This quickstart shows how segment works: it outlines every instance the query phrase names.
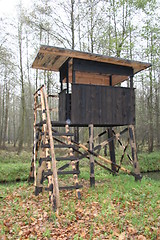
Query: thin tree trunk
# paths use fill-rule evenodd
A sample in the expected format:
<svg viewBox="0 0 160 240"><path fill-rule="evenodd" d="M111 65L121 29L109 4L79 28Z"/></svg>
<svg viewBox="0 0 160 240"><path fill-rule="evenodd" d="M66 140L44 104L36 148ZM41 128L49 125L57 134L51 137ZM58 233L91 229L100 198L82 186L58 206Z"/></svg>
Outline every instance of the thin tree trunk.
<svg viewBox="0 0 160 240"><path fill-rule="evenodd" d="M19 49L20 65L20 73L21 89L21 118L20 123L19 140L18 149L18 153L20 153L22 149L24 141L24 131L25 115L25 98L24 81L23 68L22 51L22 20L20 19L18 30L19 44Z"/></svg>
<svg viewBox="0 0 160 240"><path fill-rule="evenodd" d="M6 99L5 114L4 124L3 139L3 147L5 147L5 143L7 139L6 138L7 134L8 120L8 115L9 101L9 94L8 85L6 81Z"/></svg>
<svg viewBox="0 0 160 240"><path fill-rule="evenodd" d="M1 118L1 123L0 136L0 148L2 144L3 133L4 121L4 99L5 91L3 87L3 92L2 105Z"/></svg>
<svg viewBox="0 0 160 240"><path fill-rule="evenodd" d="M153 133L153 70L154 69L150 68L149 75L150 82L149 97L149 110L148 108L149 114L149 134L148 149L149 152L153 152L153 138L154 140ZM152 37L152 33L151 32L150 41L150 45L152 49L153 46ZM151 62L153 61L152 50L151 51ZM149 38L148 40L148 46L149 44Z"/></svg>
<svg viewBox="0 0 160 240"><path fill-rule="evenodd" d="M72 40L72 49L74 49L75 45L75 28L74 23L75 25L74 18L74 10L75 0L71 0L71 26Z"/></svg>
<svg viewBox="0 0 160 240"><path fill-rule="evenodd" d="M16 147L16 118L15 113L16 115L16 110L15 106L16 106L15 96L13 94L13 135L14 143L14 147Z"/></svg>

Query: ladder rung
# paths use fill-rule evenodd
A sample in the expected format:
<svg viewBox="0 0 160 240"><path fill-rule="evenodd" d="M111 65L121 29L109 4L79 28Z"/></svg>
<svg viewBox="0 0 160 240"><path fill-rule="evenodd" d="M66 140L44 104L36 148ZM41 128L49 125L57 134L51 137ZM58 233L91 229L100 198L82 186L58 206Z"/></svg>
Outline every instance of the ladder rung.
<svg viewBox="0 0 160 240"><path fill-rule="evenodd" d="M57 95L49 94L48 97L59 98L59 95Z"/></svg>
<svg viewBox="0 0 160 240"><path fill-rule="evenodd" d="M52 160L51 157L47 156L49 157L41 158L39 160L40 166L42 162L45 161L51 161Z"/></svg>
<svg viewBox="0 0 160 240"><path fill-rule="evenodd" d="M46 172L43 172L43 174L44 178L52 175L53 173L50 169Z"/></svg>
<svg viewBox="0 0 160 240"><path fill-rule="evenodd" d="M41 148L50 148L50 144L41 144Z"/></svg>
<svg viewBox="0 0 160 240"><path fill-rule="evenodd" d="M47 156L49 157L41 158L39 158L43 161L51 161L52 160L51 157Z"/></svg>
<svg viewBox="0 0 160 240"><path fill-rule="evenodd" d="M58 172L57 171L58 175L63 175L76 174L80 174L80 171L75 171L77 170L73 171L74 170L70 171L59 171Z"/></svg>
<svg viewBox="0 0 160 240"><path fill-rule="evenodd" d="M66 124L66 122L52 121L51 122L52 126L54 127L59 126L57 127L62 126L64 127Z"/></svg>
<svg viewBox="0 0 160 240"><path fill-rule="evenodd" d="M61 132L63 133L57 132L52 132L52 136L54 137L55 136L74 136L74 134L73 133L69 133ZM41 123L43 122L36 124L36 127L44 125ZM41 135L44 135L44 132L42 132ZM48 132L46 134L48 137ZM45 122L44 123L45 125Z"/></svg>
<svg viewBox="0 0 160 240"><path fill-rule="evenodd" d="M70 161L79 160L75 157L57 157L56 159L57 161L61 161L70 160Z"/></svg>
<svg viewBox="0 0 160 240"><path fill-rule="evenodd" d="M46 120L42 121L38 123L37 122L35 126L38 127L43 126L43 124L46 124Z"/></svg>
<svg viewBox="0 0 160 240"><path fill-rule="evenodd" d="M63 170L70 166L70 164L68 163L62 166L63 167L58 168L59 171Z"/></svg>
<svg viewBox="0 0 160 240"><path fill-rule="evenodd" d="M74 136L74 134L73 133L59 132L53 132L52 135L55 136Z"/></svg>
<svg viewBox="0 0 160 240"><path fill-rule="evenodd" d="M66 190L79 189L83 187L83 185L77 185L73 186L67 186L59 187L59 190Z"/></svg>
<svg viewBox="0 0 160 240"><path fill-rule="evenodd" d="M61 171L59 170L57 171L58 175L63 175L76 174L80 174L80 171L73 170L69 171ZM49 172L44 172L43 174L44 178L45 178L52 175L54 173L50 170L47 171Z"/></svg>
<svg viewBox="0 0 160 240"><path fill-rule="evenodd" d="M53 147L58 148L73 148L75 146L73 145L61 144L63 145L56 145Z"/></svg>

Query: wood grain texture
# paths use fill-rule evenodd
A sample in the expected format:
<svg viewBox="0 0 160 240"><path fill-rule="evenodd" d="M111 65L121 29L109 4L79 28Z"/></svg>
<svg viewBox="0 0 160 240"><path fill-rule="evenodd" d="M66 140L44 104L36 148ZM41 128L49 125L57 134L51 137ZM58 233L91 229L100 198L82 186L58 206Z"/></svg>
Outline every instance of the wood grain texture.
<svg viewBox="0 0 160 240"><path fill-rule="evenodd" d="M33 68L48 70L59 71L59 69L65 61L69 58L74 58L87 60L100 62L104 63L117 64L121 66L125 66L132 67L134 70L134 74L151 66L151 64L137 61L133 61L120 58L111 57L104 55L95 54L86 52L84 52L73 50L49 46L42 45L32 65Z"/></svg>
<svg viewBox="0 0 160 240"><path fill-rule="evenodd" d="M72 105L71 112L71 122L74 124L80 124L85 125L90 124L99 125L114 126L127 125L135 122L135 104L134 89L118 87L97 86L91 85L73 84L72 86L71 107Z"/></svg>

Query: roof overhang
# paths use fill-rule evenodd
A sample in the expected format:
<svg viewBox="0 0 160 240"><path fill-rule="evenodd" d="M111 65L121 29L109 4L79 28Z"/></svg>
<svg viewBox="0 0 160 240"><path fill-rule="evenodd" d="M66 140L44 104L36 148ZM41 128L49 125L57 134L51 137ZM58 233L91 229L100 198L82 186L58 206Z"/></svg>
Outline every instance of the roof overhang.
<svg viewBox="0 0 160 240"><path fill-rule="evenodd" d="M135 74L151 66L151 64L149 63L130 60L120 58L105 56L107 55L102 55L85 52L84 52L56 47L42 45L40 48L38 53L32 65L32 68L44 70L55 71L59 71L59 70L65 61L70 58L72 59L76 58L77 59L81 59L106 63L129 67L133 68L134 75Z"/></svg>

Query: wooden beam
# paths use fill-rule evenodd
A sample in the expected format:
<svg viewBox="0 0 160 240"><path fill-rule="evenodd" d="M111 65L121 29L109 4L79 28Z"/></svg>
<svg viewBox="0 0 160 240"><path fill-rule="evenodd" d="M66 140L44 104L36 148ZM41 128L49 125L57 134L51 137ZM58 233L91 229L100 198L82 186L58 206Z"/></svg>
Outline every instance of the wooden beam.
<svg viewBox="0 0 160 240"><path fill-rule="evenodd" d="M34 185L36 188L36 129L37 115L37 110L35 109L34 112L34 141L33 156L33 165L34 179ZM37 92L34 96L34 109L35 107L36 108L37 102Z"/></svg>
<svg viewBox="0 0 160 240"><path fill-rule="evenodd" d="M74 127L74 141L79 142L79 127ZM76 170L79 171L79 161L77 161L76 166ZM78 160L79 154L78 152L77 152L73 153L75 154L75 157L77 157ZM75 146L76 150L78 150L78 148L79 147Z"/></svg>
<svg viewBox="0 0 160 240"><path fill-rule="evenodd" d="M67 85L66 100L66 120L69 120L70 116L69 115L69 108L70 110L69 101L69 65L67 60L67 62L66 65L67 63L66 68L66 81Z"/></svg>
<svg viewBox="0 0 160 240"><path fill-rule="evenodd" d="M86 72L96 73L107 74L123 75L130 76L134 74L133 69L132 67L118 65L109 63L105 63L93 61L86 60L80 59L74 59L74 67L75 71Z"/></svg>
<svg viewBox="0 0 160 240"><path fill-rule="evenodd" d="M48 103L47 94L45 88L42 90L44 91L44 95L46 107L48 128L50 144L51 152L52 164L53 180L53 193L55 197L55 201L53 198L53 200L56 205L57 206L53 206L56 208L57 212L57 214L60 206L59 185L58 187L58 178L56 164L56 160L54 148L54 145L52 133L51 122L49 110Z"/></svg>
<svg viewBox="0 0 160 240"><path fill-rule="evenodd" d="M132 154L133 164L135 176L140 175L140 170L138 160L137 154L136 143L135 132L134 125L129 125L129 132L130 142ZM140 180L135 177L136 182L138 180Z"/></svg>
<svg viewBox="0 0 160 240"><path fill-rule="evenodd" d="M61 93L63 90L63 85L62 72L60 70L60 79L61 89Z"/></svg>
<svg viewBox="0 0 160 240"><path fill-rule="evenodd" d="M112 171L116 172L116 168L115 163L116 165L115 149L114 140L110 141L109 144L110 156L111 162L114 164L111 164ZM108 138L113 138L114 134L113 136L112 128L108 128Z"/></svg>
<svg viewBox="0 0 160 240"><path fill-rule="evenodd" d="M90 187L94 187L95 186L95 182L94 167L94 157L91 153L89 157L90 157ZM94 148L93 139L94 129L93 124L90 124L89 127L89 150L92 152Z"/></svg>
<svg viewBox="0 0 160 240"><path fill-rule="evenodd" d="M130 88L133 89L133 76L130 76Z"/></svg>
<svg viewBox="0 0 160 240"><path fill-rule="evenodd" d="M76 83L76 77L74 65L74 60L73 58L72 69L72 76L70 81L73 83Z"/></svg>
<svg viewBox="0 0 160 240"><path fill-rule="evenodd" d="M112 86L113 84L112 79L112 75L110 75L109 80L109 85Z"/></svg>

